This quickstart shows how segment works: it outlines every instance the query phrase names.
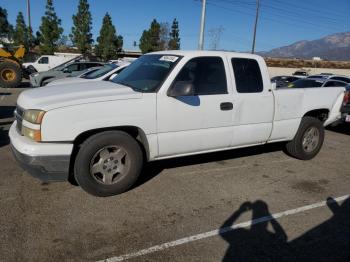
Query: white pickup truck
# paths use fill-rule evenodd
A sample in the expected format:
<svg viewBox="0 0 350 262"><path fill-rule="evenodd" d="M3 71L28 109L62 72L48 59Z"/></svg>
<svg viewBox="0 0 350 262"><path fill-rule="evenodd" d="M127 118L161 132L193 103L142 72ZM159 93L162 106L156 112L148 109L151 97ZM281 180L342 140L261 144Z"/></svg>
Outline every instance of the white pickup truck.
<svg viewBox="0 0 350 262"><path fill-rule="evenodd" d="M16 112L16 119L9 132L13 151L16 158L29 173L46 181L74 179L88 193L98 196L109 196L124 192L134 184L140 174L144 162L282 141L286 141L286 148L289 154L299 159L306 160L313 158L321 149L324 138L324 127L340 118L340 109L344 95L344 88L275 89L271 82L264 59L256 55L228 52L204 51L164 51L145 55L134 62L111 81L105 81L46 87L25 91L19 96Z"/></svg>

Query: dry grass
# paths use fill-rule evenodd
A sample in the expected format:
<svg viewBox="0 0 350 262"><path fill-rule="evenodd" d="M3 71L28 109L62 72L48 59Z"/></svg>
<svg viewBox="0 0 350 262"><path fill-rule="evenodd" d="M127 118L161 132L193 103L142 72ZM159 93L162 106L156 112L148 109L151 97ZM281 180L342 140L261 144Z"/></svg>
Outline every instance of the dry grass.
<svg viewBox="0 0 350 262"><path fill-rule="evenodd" d="M275 67L296 68L302 68L306 67L311 68L315 67L320 68L324 68L345 69L350 69L350 61L315 61L311 60L295 59L287 59L269 58L265 58L266 64L270 67Z"/></svg>

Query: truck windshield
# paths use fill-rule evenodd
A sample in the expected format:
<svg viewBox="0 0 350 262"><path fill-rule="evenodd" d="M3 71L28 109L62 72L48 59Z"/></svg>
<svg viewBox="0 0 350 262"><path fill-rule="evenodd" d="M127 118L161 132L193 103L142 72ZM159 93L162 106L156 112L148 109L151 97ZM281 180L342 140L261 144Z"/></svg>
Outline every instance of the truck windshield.
<svg viewBox="0 0 350 262"><path fill-rule="evenodd" d="M82 77L82 78L89 79L95 79L100 77L108 73L118 67L116 64L109 64L107 65L106 65L97 70L95 70L91 72L89 72L83 76Z"/></svg>
<svg viewBox="0 0 350 262"><path fill-rule="evenodd" d="M181 58L179 56L169 55L159 55L156 54L152 55L145 55L136 60L111 81L112 82L130 87L136 91L143 92L155 92L160 86Z"/></svg>

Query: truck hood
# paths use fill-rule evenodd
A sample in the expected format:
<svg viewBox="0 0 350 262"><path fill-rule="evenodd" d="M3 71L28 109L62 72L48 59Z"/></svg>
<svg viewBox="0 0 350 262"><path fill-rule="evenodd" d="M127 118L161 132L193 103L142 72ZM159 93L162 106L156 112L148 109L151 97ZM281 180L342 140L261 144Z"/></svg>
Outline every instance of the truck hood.
<svg viewBox="0 0 350 262"><path fill-rule="evenodd" d="M101 81L97 82L87 82L68 85L61 85L44 87L28 90L21 93L17 101L17 104L24 109L38 109L47 111L58 108L82 104L128 99L137 99L142 98L142 93L137 92L130 88L125 86L106 81Z"/></svg>
<svg viewBox="0 0 350 262"><path fill-rule="evenodd" d="M63 85L72 84L83 83L88 82L93 80L95 79L86 79L78 77L68 77L64 78L56 80L53 81L46 85L49 86L53 86L60 85L65 84Z"/></svg>

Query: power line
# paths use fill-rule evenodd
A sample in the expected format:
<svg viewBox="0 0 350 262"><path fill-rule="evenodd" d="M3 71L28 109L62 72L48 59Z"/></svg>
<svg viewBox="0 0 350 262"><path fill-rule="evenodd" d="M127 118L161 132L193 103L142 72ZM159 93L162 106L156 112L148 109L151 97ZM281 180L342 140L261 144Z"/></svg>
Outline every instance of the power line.
<svg viewBox="0 0 350 262"><path fill-rule="evenodd" d="M322 31L326 32L327 26L328 28L327 33L329 29L330 30L334 31L335 30L339 30L339 28L328 26L316 24L306 20L297 19L292 17L288 17L288 20L295 22L294 24L293 24L283 21L269 17L265 17L263 13L262 12L261 19L263 20L267 20L276 22L280 24L285 24L294 27L297 25L295 23L301 24L303 27L310 26L316 28L320 31ZM232 12L248 16L253 17L256 15L253 13L249 13L239 10L235 9L231 9L226 6L219 5L213 2L208 2L209 5L215 6L219 8L224 9L229 12ZM273 13L272 16L277 16L285 19L287 17L282 15ZM246 7L239 7L244 9ZM250 8L248 8L248 10L253 10Z"/></svg>
<svg viewBox="0 0 350 262"><path fill-rule="evenodd" d="M325 15L329 15L333 17L334 18L341 18L347 21L348 21L348 16L344 14L343 16L342 13L337 10L331 9L330 8L324 9L317 9L315 5L303 5L296 5L298 4L288 2L288 5L286 2L278 0L269 0L275 2L274 4L281 5L285 6L286 4L291 7L294 8L299 9L304 11L302 12L309 12L314 13L318 15L322 14L322 16ZM303 2L301 3L307 4L307 2Z"/></svg>
<svg viewBox="0 0 350 262"><path fill-rule="evenodd" d="M327 8L329 9L315 9L315 6L310 7L306 7L300 6L294 3L295 4L288 2L288 3L278 0L268 0L269 4L265 2L260 4L263 5L268 6L274 8L279 8L284 7L283 11L287 12L288 13L294 13L299 15L303 15L302 13L298 12L293 12L292 9L293 8L297 9L302 10L303 13L314 13L311 15L321 18L330 20L337 21L343 20L343 22L347 22L348 20L348 16L344 15L344 16L341 15L342 13L336 10ZM245 2L238 0L216 0L218 1L228 3L234 5L256 6L254 2ZM270 1L275 1L275 3L271 3Z"/></svg>
<svg viewBox="0 0 350 262"><path fill-rule="evenodd" d="M286 16L289 15L287 18L290 20L297 22L309 23L318 26L320 25L314 23L314 20L310 20L306 18L309 16L289 9L283 9L279 7L275 7L264 3L261 3L261 8L265 10L265 11L261 13L263 14L267 12L274 12L270 15L280 17L286 19ZM244 8L244 9L252 11L256 9L250 4L253 4L249 2L247 3L242 3L237 1L221 0L216 0L218 1L226 3L235 6L235 8ZM340 24L341 23L345 23L345 21L335 20L337 19L321 16L323 17L317 16L319 20L320 18L327 21L328 22L323 21L323 23L326 23L330 25L328 26L336 26ZM282 11L282 13L277 13L273 11L273 10ZM337 30L339 29L334 27L330 30ZM292 16L288 14L290 14L295 14Z"/></svg>
<svg viewBox="0 0 350 262"><path fill-rule="evenodd" d="M277 7L266 4L262 4L262 6L268 9L272 9L274 10L281 11L286 14L293 14L299 17L305 18L305 14L299 13L301 12L293 11L292 11L288 9ZM316 19L328 21L330 23L338 25L340 21L333 18L331 18L323 16L315 16L318 18Z"/></svg>

